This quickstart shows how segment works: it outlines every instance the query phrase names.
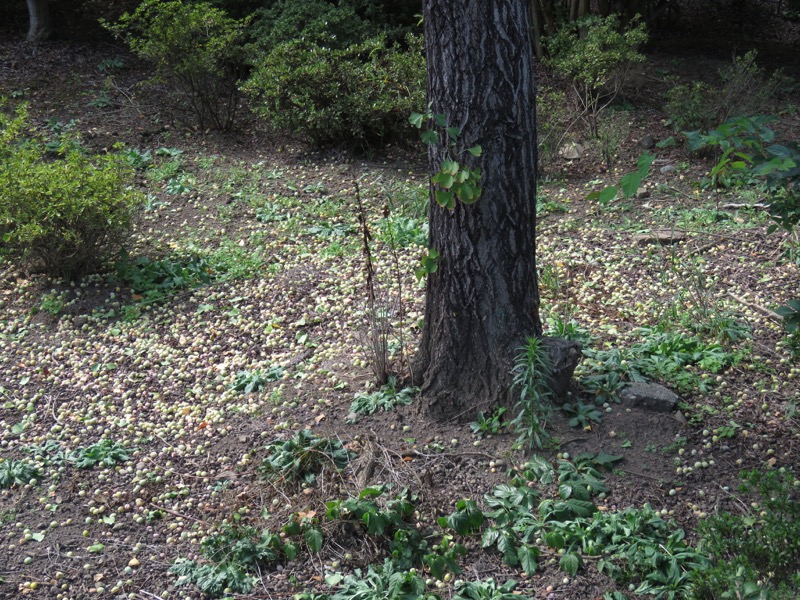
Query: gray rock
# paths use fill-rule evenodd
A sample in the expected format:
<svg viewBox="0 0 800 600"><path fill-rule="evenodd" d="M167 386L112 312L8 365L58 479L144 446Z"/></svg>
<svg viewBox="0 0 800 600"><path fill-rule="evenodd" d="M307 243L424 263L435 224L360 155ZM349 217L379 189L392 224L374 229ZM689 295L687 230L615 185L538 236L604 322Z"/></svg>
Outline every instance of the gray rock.
<svg viewBox="0 0 800 600"><path fill-rule="evenodd" d="M573 142L566 142L559 150L559 155L563 158L569 160L573 160L577 159L581 157L584 151L583 146L577 143Z"/></svg>
<svg viewBox="0 0 800 600"><path fill-rule="evenodd" d="M644 149L652 149L655 145L655 140L652 134L645 134L639 141L639 145Z"/></svg>
<svg viewBox="0 0 800 600"><path fill-rule="evenodd" d="M556 399L562 399L566 397L574 371L582 356L581 347L577 342L560 338L548 337L542 337L542 342L548 353L551 369L549 387Z"/></svg>
<svg viewBox="0 0 800 600"><path fill-rule="evenodd" d="M620 398L622 402L633 408L640 408L656 412L671 412L677 409L679 398L676 394L667 388L659 384L634 382L627 385L620 393Z"/></svg>
<svg viewBox="0 0 800 600"><path fill-rule="evenodd" d="M668 174L676 170L676 166L671 164L667 164L667 165L662 166L659 170L661 174Z"/></svg>

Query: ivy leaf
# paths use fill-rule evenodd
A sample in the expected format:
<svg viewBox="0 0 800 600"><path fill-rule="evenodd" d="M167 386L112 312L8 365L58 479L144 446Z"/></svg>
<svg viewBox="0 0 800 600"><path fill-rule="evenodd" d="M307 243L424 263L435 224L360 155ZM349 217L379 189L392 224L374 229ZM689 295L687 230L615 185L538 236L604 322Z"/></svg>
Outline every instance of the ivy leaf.
<svg viewBox="0 0 800 600"><path fill-rule="evenodd" d="M447 134L450 139L454 141L457 139L461 132L461 128L457 127L447 127L446 130Z"/></svg>
<svg viewBox="0 0 800 600"><path fill-rule="evenodd" d="M97 543L88 547L87 550L90 553L98 553L102 552L105 547L105 545L101 543Z"/></svg>
<svg viewBox="0 0 800 600"><path fill-rule="evenodd" d="M468 182L466 182L460 185L459 192L459 197L463 202L467 204L471 204L476 202L480 196L481 190L477 187Z"/></svg>
<svg viewBox="0 0 800 600"><path fill-rule="evenodd" d="M423 142L430 145L435 145L438 141L438 132L431 130L420 133L420 137Z"/></svg>
<svg viewBox="0 0 800 600"><path fill-rule="evenodd" d="M421 128L423 123L424 115L420 113L412 112L408 120L411 125L417 128Z"/></svg>
<svg viewBox="0 0 800 600"><path fill-rule="evenodd" d="M441 164L440 171L442 173L447 173L454 176L459 172L460 166L458 162L453 160L443 160Z"/></svg>
<svg viewBox="0 0 800 600"><path fill-rule="evenodd" d="M436 184L440 185L443 189L449 190L453 185L455 181L453 175L449 174L450 173L441 172L432 177L432 181Z"/></svg>
<svg viewBox="0 0 800 600"><path fill-rule="evenodd" d="M435 190L435 200L441 207L451 209L455 208L455 203L454 196L453 192L449 191L441 190Z"/></svg>
<svg viewBox="0 0 800 600"><path fill-rule="evenodd" d="M477 145L467 149L467 151L475 157L477 157L481 156L482 152L482 147L479 145Z"/></svg>
<svg viewBox="0 0 800 600"><path fill-rule="evenodd" d="M436 113L438 114L433 115L434 120L437 126L441 127L445 127L446 125L446 117L445 115L441 113Z"/></svg>

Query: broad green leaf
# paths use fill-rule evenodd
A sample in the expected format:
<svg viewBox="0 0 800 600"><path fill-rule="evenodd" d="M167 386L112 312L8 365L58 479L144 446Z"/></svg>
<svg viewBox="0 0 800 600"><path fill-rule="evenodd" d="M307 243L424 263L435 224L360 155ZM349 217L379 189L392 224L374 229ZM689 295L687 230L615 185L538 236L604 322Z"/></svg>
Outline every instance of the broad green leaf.
<svg viewBox="0 0 800 600"><path fill-rule="evenodd" d="M433 115L434 120L438 127L445 127L446 125L446 117L445 115L441 113L436 113L438 114Z"/></svg>
<svg viewBox="0 0 800 600"><path fill-rule="evenodd" d="M412 112L409 118L409 123L417 128L421 128L423 123L424 115L420 113Z"/></svg>
<svg viewBox="0 0 800 600"><path fill-rule="evenodd" d="M608 205L611 201L615 199L618 193L618 189L617 186L610 186L605 188L599 192L597 197L598 203L604 206Z"/></svg>
<svg viewBox="0 0 800 600"><path fill-rule="evenodd" d="M637 162L637 170L643 175L641 176L646 176L651 166L655 160L656 156L649 153L643 153L639 158Z"/></svg>
<svg viewBox="0 0 800 600"><path fill-rule="evenodd" d="M540 552L536 546L522 545L517 550L517 554L522 570L529 575L536 571L538 564L538 559Z"/></svg>
<svg viewBox="0 0 800 600"><path fill-rule="evenodd" d="M101 543L97 543L88 547L87 550L90 553L98 553L102 552L105 547L105 545Z"/></svg>
<svg viewBox="0 0 800 600"><path fill-rule="evenodd" d="M333 587L337 586L345 577L340 573L329 573L325 575L325 582L328 586Z"/></svg>
<svg viewBox="0 0 800 600"><path fill-rule="evenodd" d="M479 145L477 145L467 149L467 151L475 157L477 157L481 156L482 152L482 147Z"/></svg>
<svg viewBox="0 0 800 600"><path fill-rule="evenodd" d="M577 572L581 565L581 560L580 555L572 552L563 555L559 561L559 565L562 571L573 577Z"/></svg>
<svg viewBox="0 0 800 600"><path fill-rule="evenodd" d="M454 141L457 140L457 139L461 132L461 128L457 127L447 127L446 130L447 134L450 139Z"/></svg>
<svg viewBox="0 0 800 600"><path fill-rule="evenodd" d="M321 530L316 528L310 528L305 531L304 536L308 547L310 551L314 553L318 553L322 547L323 541L323 535Z"/></svg>
<svg viewBox="0 0 800 600"><path fill-rule="evenodd" d="M620 186L624 196L629 199L634 196L640 186L642 179L642 172L636 171L624 175L620 180Z"/></svg>

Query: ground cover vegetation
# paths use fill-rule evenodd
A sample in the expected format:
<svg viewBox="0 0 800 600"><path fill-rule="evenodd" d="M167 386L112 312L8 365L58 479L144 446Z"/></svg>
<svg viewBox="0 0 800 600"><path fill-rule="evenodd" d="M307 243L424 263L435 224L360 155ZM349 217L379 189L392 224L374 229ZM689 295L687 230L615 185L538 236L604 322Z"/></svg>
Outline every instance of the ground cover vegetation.
<svg viewBox="0 0 800 600"><path fill-rule="evenodd" d="M428 180L418 148L395 149L417 138L425 111L413 12L388 21L378 2L283 2L256 9L246 3L144 3L112 27L129 40L133 54L86 46L83 71L56 45L37 49L42 67L13 71L0 82L0 298L0 591L10 597L75 598L295 597L299 600L405 598L795 598L800 582L798 359L798 115L791 72L775 75L760 65L769 52L741 52L720 62L641 46L645 29L636 22L599 15L543 40L539 124L538 269L545 333L581 343L584 356L567 399L554 399L546 374L552 368L537 337L520 348L512 372L514 403L435 423L419 417L408 371L420 330L425 276L437 268L435 249L428 249ZM655 413L620 400L628 382L662 382L680 395L679 414ZM198 14L206 26L192 64L163 60L197 34ZM436 180L443 204L458 196L458 170L444 165ZM299 78L282 63L296 57L320 79ZM602 55L595 74L574 70L586 53ZM258 49L254 63L239 64L240 43ZM2 41L0 58L26 51L17 41ZM337 100L321 84L350 79ZM313 145L342 140L361 155ZM468 191L479 190L480 174L467 173ZM239 108L244 99L267 124Z"/></svg>

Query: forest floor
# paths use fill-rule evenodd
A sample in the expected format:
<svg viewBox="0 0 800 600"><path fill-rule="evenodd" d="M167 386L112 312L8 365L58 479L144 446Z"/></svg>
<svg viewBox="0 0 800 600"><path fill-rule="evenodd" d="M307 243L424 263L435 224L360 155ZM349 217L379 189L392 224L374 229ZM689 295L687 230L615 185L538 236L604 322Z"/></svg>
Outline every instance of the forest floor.
<svg viewBox="0 0 800 600"><path fill-rule="evenodd" d="M136 282L113 270L74 284L54 281L10 263L0 263L0 458L33 461L40 472L35 481L0 491L0 596L43 598L200 598L196 585L181 583L169 569L180 557L211 565L200 541L217 532L231 544L238 532L270 530L300 550L291 561L285 549L248 572L256 586L236 598L282 598L313 590L330 592L331 573L349 574L381 562L395 542L331 512L331 504L386 485L378 506L409 488L413 507L403 518L435 544L443 538L435 519L452 514L461 499L474 499L484 510L497 485L513 482L533 453L512 449L517 436L470 419L431 423L417 416L413 405L352 419L351 402L402 398L401 390L376 392L368 347L370 324L359 223L360 201L371 231L378 278L378 311L390 321L390 367L403 374L418 337L424 293L414 274L426 240L427 190L422 150L398 150L365 160L340 151L315 151L249 124L229 135L197 132L170 121L135 88L146 70L120 48L54 43L34 48L12 39L0 41L0 93L10 105L24 100L43 131L75 127L90 148L103 149L120 142L146 160L136 183L147 195L129 255L143 258ZM603 515L648 505L697 542L697 523L720 511L742 512L750 500L737 494L742 469L797 469L800 462L797 354L772 310L796 296L800 247L788 233L766 233L770 221L754 188L717 190L701 185L712 163L678 144L652 150L658 158L638 197L601 206L585 197L633 169L646 134L661 142L672 135L660 104L667 74L690 78L716 70L730 53L690 54L657 48L629 80L612 164L601 161L598 145L577 139L585 149L575 160L556 159L551 177L540 184L537 258L545 326L554 336L567 326L588 332L596 355L579 365L572 403L596 404L590 377L606 374L612 350L658 354L694 352L709 360L667 372L660 381L680 394L680 412L662 413L599 399L598 421L571 428L569 415L554 405L546 426L557 442L542 454L556 468L588 451L606 489L593 499ZM456 580L516 579L519 591L533 598L590 599L630 587L603 574L588 554L574 577L559 569L558 545L531 539L540 554L536 571L509 566L477 537L452 535L466 547ZM290 459L271 474L261 463L282 460L272 442L294 439L302 429L342 443L353 459L340 471L326 458L315 477L291 481ZM800 106L783 98L771 110L779 137L798 139ZM454 580L425 573L431 593L452 597ZM184 290L177 279L200 272L216 280ZM156 290L145 269L169 268ZM543 497L557 498L559 490L537 484ZM765 51L765 62L783 60Z"/></svg>

